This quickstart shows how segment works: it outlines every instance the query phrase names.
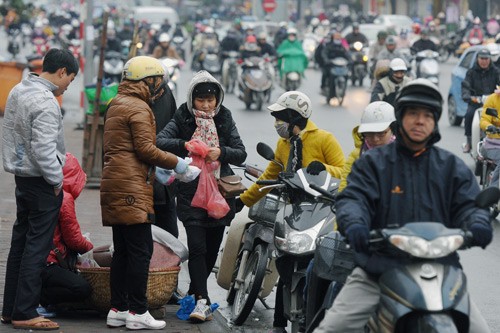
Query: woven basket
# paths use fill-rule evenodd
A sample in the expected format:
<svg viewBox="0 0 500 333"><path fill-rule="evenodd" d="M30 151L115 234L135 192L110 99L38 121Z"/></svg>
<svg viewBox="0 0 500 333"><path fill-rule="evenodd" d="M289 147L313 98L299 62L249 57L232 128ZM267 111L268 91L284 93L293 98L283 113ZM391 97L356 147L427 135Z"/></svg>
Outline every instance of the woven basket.
<svg viewBox="0 0 500 333"><path fill-rule="evenodd" d="M156 309L166 304L170 299L177 285L178 275L181 267L177 266L176 267L149 269L147 288L147 296L149 309ZM110 284L110 267L101 267L99 268L80 268L81 275L88 281L92 289L91 295L87 300L89 306L100 312L107 313L111 307L110 302L111 297Z"/></svg>

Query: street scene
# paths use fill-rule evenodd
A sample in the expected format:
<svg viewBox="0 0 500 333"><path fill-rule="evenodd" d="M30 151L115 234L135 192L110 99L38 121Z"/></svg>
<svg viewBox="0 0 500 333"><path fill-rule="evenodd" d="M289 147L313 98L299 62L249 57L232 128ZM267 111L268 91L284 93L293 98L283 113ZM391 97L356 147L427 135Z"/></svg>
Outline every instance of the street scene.
<svg viewBox="0 0 500 333"><path fill-rule="evenodd" d="M103 114L91 111L98 105L88 93L101 94L101 113L117 93L127 61L141 55L159 59L165 74L164 78L178 108L195 108L196 76L199 71L207 71L221 89L210 93L230 114L246 153L246 160L230 167L248 189L258 178L248 175L249 165L262 172L273 163L263 157L262 142L278 154L277 116L285 107L272 110L286 91L297 91L309 98L307 118L338 141L344 160L356 147L354 128L359 125L366 107L373 102L382 101L394 106L399 92L410 82L423 78L438 90L443 99L441 117L435 124L442 138L435 145L456 156L473 172L480 189L494 186L494 159L487 166L478 147L487 133L480 128L480 113L467 117L468 108L480 109L491 94L500 95L500 75L489 92L471 86L468 100L464 101L462 87L470 68L481 66L481 59L489 59L486 68L500 72L500 5L488 1L484 8L468 1L429 1L429 5L386 1L387 6L374 8L370 1L271 1L186 1L59 2L47 0L43 5L33 2L30 16L22 18L9 1L4 0L0 33L0 76L7 86L0 94L0 134L4 131L4 113L9 91L32 71L41 70L41 61L50 48L69 49L78 61L80 70L60 99L66 151L74 155L87 175L87 182L74 204L81 231L95 247L110 247L114 238L112 228L102 224L108 218L101 212L103 167L106 152ZM278 225L277 207L248 206L246 192L229 205L240 209L224 229L216 261L206 281L209 301L219 307L200 321L178 319L177 312L181 306L171 301L152 316L167 323L158 330L169 332L312 332L322 320L312 320L327 291L311 284L304 288L305 278L295 281L297 290L286 290L280 297L285 308L286 326L276 324L275 309L279 275L275 261L281 250L274 223L261 226L270 238L247 233L248 229L262 221L254 215L272 211ZM495 276L499 270L500 220L491 220L493 238L486 248L475 246L458 251L464 275L448 281L470 295L491 332L500 332L499 306L500 282ZM0 177L0 305L4 307L6 269L17 208L14 175L3 168ZM98 311L86 305L55 307L53 321L59 323L59 332L105 332L110 327L106 312ZM324 220L332 220L335 197L318 191L307 199L318 211L326 207ZM193 291L188 257L181 262L176 290L181 297ZM315 246L320 243L318 226L308 254L293 262L295 276L304 271L315 254ZM179 126L166 134L157 129L157 147L175 147L168 135L174 132L181 138L183 128ZM179 216L177 238L187 250L191 226L184 224ZM2 321L0 332L20 331ZM311 316L308 299L318 303ZM304 161L312 148L303 144ZM399 207L404 212L415 209L407 202L408 207ZM309 212L300 205L293 211ZM131 329L124 321L119 330ZM310 298L313 292L321 294L321 298ZM332 182L336 189L340 182L334 177ZM323 220L312 214L306 218ZM322 195L327 198L321 202L316 199ZM248 237L259 238L254 244ZM323 226L333 232L333 225ZM286 185L266 184L279 188ZM382 79L392 82L384 85Z"/></svg>

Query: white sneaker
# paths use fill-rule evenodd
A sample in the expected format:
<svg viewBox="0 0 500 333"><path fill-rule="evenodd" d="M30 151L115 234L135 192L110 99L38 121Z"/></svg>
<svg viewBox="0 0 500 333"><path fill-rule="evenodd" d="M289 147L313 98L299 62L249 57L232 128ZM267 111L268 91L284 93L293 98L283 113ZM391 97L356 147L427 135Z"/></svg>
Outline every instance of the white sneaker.
<svg viewBox="0 0 500 333"><path fill-rule="evenodd" d="M106 323L108 327L112 328L125 326L126 324L126 319L129 312L127 311L119 311L115 308L112 308L108 313Z"/></svg>
<svg viewBox="0 0 500 333"><path fill-rule="evenodd" d="M193 311L190 315L190 319L195 322L202 322L212 320L213 316L212 317L212 312L209 305L207 305L207 300L205 299L202 299L198 300L196 305Z"/></svg>
<svg viewBox="0 0 500 333"><path fill-rule="evenodd" d="M166 326L166 322L162 320L155 320L147 310L145 313L140 315L130 311L126 319L126 328L131 330L148 329L154 330L163 328Z"/></svg>

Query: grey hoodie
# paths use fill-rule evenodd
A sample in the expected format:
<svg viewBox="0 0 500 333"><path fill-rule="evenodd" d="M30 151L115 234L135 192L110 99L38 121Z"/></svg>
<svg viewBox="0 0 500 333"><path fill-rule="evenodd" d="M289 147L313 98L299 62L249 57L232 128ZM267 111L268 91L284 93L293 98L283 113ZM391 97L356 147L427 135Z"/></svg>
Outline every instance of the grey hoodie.
<svg viewBox="0 0 500 333"><path fill-rule="evenodd" d="M191 114L193 113L193 106L192 104L193 100L192 96L194 88L197 84L204 82L209 82L217 84L219 86L220 92L219 96L217 97L216 114L219 110L224 98L224 93L222 85L208 72L204 70L201 70L194 75L192 79L188 88L187 99L186 103L188 109Z"/></svg>

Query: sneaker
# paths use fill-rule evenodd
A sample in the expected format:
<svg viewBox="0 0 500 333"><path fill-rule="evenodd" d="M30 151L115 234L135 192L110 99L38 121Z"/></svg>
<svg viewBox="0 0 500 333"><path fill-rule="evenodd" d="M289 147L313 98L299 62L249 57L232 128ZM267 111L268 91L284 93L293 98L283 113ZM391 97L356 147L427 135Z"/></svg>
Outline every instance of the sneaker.
<svg viewBox="0 0 500 333"><path fill-rule="evenodd" d="M465 143L461 145L463 146L462 147L463 153L470 153L471 149L471 148L470 144L466 143Z"/></svg>
<svg viewBox="0 0 500 333"><path fill-rule="evenodd" d="M128 313L126 320L126 328L132 330L148 329L155 330L164 328L166 326L166 322L162 320L155 320L147 310L144 314L138 314L131 312Z"/></svg>
<svg viewBox="0 0 500 333"><path fill-rule="evenodd" d="M48 307L39 306L36 310L39 315L44 317L47 318L55 318L57 314L56 313L55 309L52 308L54 307L46 306Z"/></svg>
<svg viewBox="0 0 500 333"><path fill-rule="evenodd" d="M112 308L108 313L106 323L109 328L122 327L126 325L126 321L129 311L119 311L115 308Z"/></svg>
<svg viewBox="0 0 500 333"><path fill-rule="evenodd" d="M198 300L196 305L189 317L193 322L201 322L208 321L212 320L213 316L212 317L212 312L209 305L207 305L207 300L205 299L201 299L199 300Z"/></svg>

